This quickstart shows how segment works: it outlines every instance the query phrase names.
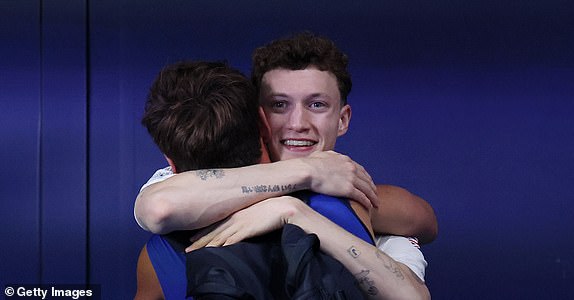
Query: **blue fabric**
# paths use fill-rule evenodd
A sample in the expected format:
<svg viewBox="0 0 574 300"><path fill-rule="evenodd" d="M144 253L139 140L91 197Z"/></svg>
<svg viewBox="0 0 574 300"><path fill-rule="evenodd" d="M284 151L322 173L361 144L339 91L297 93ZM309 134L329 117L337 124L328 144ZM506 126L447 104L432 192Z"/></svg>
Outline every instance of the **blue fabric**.
<svg viewBox="0 0 574 300"><path fill-rule="evenodd" d="M159 235L153 235L146 245L148 254L157 276L160 282L165 300L176 299L185 299L187 282L186 275L185 253L176 251L165 238Z"/></svg>
<svg viewBox="0 0 574 300"><path fill-rule="evenodd" d="M223 247L210 247L199 249L187 254L188 274L188 294L201 299L287 299L298 300L321 299L363 299L362 292L355 282L354 276L337 260L321 251L318 237L314 234L308 234L296 225L286 224L282 229L271 234L266 240L246 241Z"/></svg>
<svg viewBox="0 0 574 300"><path fill-rule="evenodd" d="M185 298L187 285L186 268L186 259L183 250L186 245L179 245L188 240L185 238L181 238L185 233L180 231L179 238L179 243L173 235L168 237L157 235L152 236L147 244L147 251L161 285L166 300L175 299L193 299L191 298ZM373 240L367 229L354 212L351 207L348 200L311 192L306 192L302 197L307 204L316 211L348 231L369 243L374 244ZM169 242L170 238L172 243Z"/></svg>
<svg viewBox="0 0 574 300"><path fill-rule="evenodd" d="M307 204L316 211L356 236L364 240L369 243L374 244L374 242L368 230L355 213L350 205L349 201L347 200L322 194L312 193L310 194Z"/></svg>

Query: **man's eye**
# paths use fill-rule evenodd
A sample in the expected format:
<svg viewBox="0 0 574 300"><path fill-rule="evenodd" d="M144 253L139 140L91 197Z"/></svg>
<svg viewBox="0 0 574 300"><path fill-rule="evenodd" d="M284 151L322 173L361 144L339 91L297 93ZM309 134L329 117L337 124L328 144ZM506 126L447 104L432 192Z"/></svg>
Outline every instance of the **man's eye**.
<svg viewBox="0 0 574 300"><path fill-rule="evenodd" d="M280 109L285 107L286 105L286 103L282 101L276 101L271 104L272 109L273 108Z"/></svg>
<svg viewBox="0 0 574 300"><path fill-rule="evenodd" d="M314 102L309 105L313 108L322 108L326 106L325 103L321 102Z"/></svg>

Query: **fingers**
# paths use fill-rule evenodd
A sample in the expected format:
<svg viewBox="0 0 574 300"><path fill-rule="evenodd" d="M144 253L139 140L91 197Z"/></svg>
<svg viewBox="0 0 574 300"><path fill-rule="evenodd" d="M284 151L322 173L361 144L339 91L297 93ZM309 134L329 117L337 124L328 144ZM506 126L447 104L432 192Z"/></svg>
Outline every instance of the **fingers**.
<svg viewBox="0 0 574 300"><path fill-rule="evenodd" d="M370 183L363 181L358 181L356 185L349 198L362 204L365 208L369 208L373 207L377 208L379 203L378 198L376 191L372 189Z"/></svg>
<svg viewBox="0 0 574 300"><path fill-rule="evenodd" d="M188 252L204 247L211 245L218 246L218 243L224 243L220 241L229 227L227 224L229 219L226 219L225 221L212 225L202 229L195 234L189 239L192 244L184 250Z"/></svg>
<svg viewBox="0 0 574 300"><path fill-rule="evenodd" d="M332 151L326 151L324 152L316 152L311 155L311 162L315 168L315 172L313 176L311 187L313 191L330 195L344 197L355 200L368 208L374 207L378 207L379 201L376 192L376 187L370 175L363 166L354 161L348 156Z"/></svg>
<svg viewBox="0 0 574 300"><path fill-rule="evenodd" d="M359 164L348 157L346 157L352 164L353 173L355 174L356 179L353 183L353 186L356 190L353 191L351 198L359 202L368 208L371 207L378 207L379 201L376 191L376 186L372 179L372 178L362 165Z"/></svg>
<svg viewBox="0 0 574 300"><path fill-rule="evenodd" d="M377 191L376 186L371 177L361 165L357 165L359 166L361 175L359 177L360 180L358 189L361 191L364 196L369 203L367 207L371 206L377 208L379 204L379 199L377 195Z"/></svg>
<svg viewBox="0 0 574 300"><path fill-rule="evenodd" d="M237 239L235 234L233 234L225 239L221 236L216 236L212 238L207 237L204 239L200 239L194 242L188 247L185 250L186 253L205 247L217 247L231 245L236 243L242 239ZM225 236L225 234L222 235Z"/></svg>
<svg viewBox="0 0 574 300"><path fill-rule="evenodd" d="M196 250L203 247L215 247L231 245L241 241L244 239L249 237L249 232L246 231L242 225L237 223L232 219L226 219L225 221L219 224L214 228L211 226L200 231L190 238L191 245L185 249L186 253Z"/></svg>
<svg viewBox="0 0 574 300"><path fill-rule="evenodd" d="M202 236L198 238L197 239L197 234L190 238L190 242L192 242L192 244L188 247L185 250L186 253L204 247L212 240L211 236L211 232L207 234Z"/></svg>

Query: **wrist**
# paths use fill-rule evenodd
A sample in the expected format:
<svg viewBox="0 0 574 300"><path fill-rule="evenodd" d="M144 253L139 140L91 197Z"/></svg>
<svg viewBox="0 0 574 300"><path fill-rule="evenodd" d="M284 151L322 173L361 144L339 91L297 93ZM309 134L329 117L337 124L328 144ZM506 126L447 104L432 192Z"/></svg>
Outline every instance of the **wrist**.
<svg viewBox="0 0 574 300"><path fill-rule="evenodd" d="M302 185L305 187L302 189L311 189L313 182L314 178L315 170L314 166L310 163L309 158L301 158L300 160L299 158L300 168L299 166Z"/></svg>
<svg viewBox="0 0 574 300"><path fill-rule="evenodd" d="M283 210L281 215L284 223L287 224L295 224L299 223L300 218L303 213L304 206L306 206L300 199L289 196L284 196L280 198L282 198Z"/></svg>
<svg viewBox="0 0 574 300"><path fill-rule="evenodd" d="M305 162L305 158L296 158L298 159L293 159L282 161L280 167L280 172L284 172L289 178L288 180L296 185L295 191L310 189L312 180L312 169L311 165Z"/></svg>
<svg viewBox="0 0 574 300"><path fill-rule="evenodd" d="M314 220L319 221L313 218L315 212L306 204L298 198L287 196L289 198L287 202L287 208L284 215L284 224L290 224L297 225L305 231L309 233L310 227Z"/></svg>

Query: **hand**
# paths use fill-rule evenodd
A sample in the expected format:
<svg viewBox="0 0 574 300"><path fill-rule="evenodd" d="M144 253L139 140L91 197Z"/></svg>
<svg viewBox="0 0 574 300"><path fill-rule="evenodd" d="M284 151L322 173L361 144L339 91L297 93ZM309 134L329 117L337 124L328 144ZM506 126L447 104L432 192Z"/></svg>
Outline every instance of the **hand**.
<svg viewBox="0 0 574 300"><path fill-rule="evenodd" d="M281 197L271 198L254 204L233 214L225 220L203 229L189 240L193 243L184 251L189 252L203 247L232 245L245 239L261 235L283 227L289 217L295 208L291 201L300 201L299 199L289 196L283 196Z"/></svg>
<svg viewBox="0 0 574 300"><path fill-rule="evenodd" d="M347 156L333 151L325 151L321 152L313 152L310 156L300 159L312 167L311 190L328 195L342 197L357 201L367 208L378 207L379 201L376 192L376 187L371 177L361 165L357 163Z"/></svg>

